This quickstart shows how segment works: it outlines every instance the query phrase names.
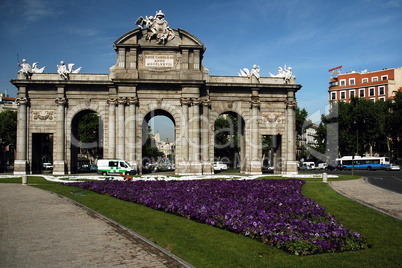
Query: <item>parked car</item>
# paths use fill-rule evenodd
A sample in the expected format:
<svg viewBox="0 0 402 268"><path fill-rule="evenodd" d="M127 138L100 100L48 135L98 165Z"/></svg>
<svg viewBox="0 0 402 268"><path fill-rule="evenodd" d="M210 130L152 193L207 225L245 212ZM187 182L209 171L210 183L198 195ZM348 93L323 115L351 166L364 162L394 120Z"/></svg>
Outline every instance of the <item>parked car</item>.
<svg viewBox="0 0 402 268"><path fill-rule="evenodd" d="M214 170L220 171L223 170L227 170L228 167L226 166L228 165L221 162L215 162L214 165Z"/></svg>
<svg viewBox="0 0 402 268"><path fill-rule="evenodd" d="M386 169L388 171L400 171L400 167L399 165L391 164L387 166Z"/></svg>
<svg viewBox="0 0 402 268"><path fill-rule="evenodd" d="M43 163L43 169L48 170L52 170L53 169L53 165L50 163Z"/></svg>

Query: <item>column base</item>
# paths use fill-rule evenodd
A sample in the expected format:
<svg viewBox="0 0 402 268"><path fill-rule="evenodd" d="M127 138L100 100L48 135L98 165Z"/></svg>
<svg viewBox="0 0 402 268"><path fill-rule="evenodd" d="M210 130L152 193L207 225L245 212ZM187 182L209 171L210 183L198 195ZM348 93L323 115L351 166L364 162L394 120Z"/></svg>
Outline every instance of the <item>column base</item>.
<svg viewBox="0 0 402 268"><path fill-rule="evenodd" d="M15 160L14 163L14 175L24 175L29 174L29 162L26 160Z"/></svg>
<svg viewBox="0 0 402 268"><path fill-rule="evenodd" d="M55 175L65 175L66 173L66 165L65 161L54 161L53 166L53 170L52 174Z"/></svg>
<svg viewBox="0 0 402 268"><path fill-rule="evenodd" d="M202 165L202 171L203 175L213 175L214 173L213 164L210 162L203 162Z"/></svg>
<svg viewBox="0 0 402 268"><path fill-rule="evenodd" d="M297 162L295 161L286 161L286 169L281 173L286 174L284 173L288 174L292 174L293 175L298 174L297 167Z"/></svg>

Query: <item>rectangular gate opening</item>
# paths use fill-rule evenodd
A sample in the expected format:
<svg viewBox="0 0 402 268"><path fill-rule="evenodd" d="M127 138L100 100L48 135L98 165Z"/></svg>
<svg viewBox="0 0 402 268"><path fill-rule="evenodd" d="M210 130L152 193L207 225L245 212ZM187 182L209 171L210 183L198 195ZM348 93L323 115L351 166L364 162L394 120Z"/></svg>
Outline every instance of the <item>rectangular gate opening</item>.
<svg viewBox="0 0 402 268"><path fill-rule="evenodd" d="M53 168L53 133L32 133L32 173L35 174L43 173L47 171L51 171Z"/></svg>

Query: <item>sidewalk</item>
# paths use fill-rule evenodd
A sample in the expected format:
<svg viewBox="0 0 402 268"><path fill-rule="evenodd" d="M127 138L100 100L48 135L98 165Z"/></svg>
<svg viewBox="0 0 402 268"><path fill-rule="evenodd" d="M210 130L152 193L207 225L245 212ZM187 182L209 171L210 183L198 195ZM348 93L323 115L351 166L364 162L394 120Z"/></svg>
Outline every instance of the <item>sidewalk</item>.
<svg viewBox="0 0 402 268"><path fill-rule="evenodd" d="M190 265L164 250L116 224L90 210L80 207L70 200L37 188L19 184L12 184L0 183L0 267L14 268L37 267L131 267L192 267Z"/></svg>
<svg viewBox="0 0 402 268"><path fill-rule="evenodd" d="M374 209L392 217L402 220L402 194L397 193L380 188L368 183L366 179L360 179L356 180L338 181L333 181L329 182L330 187L339 193L364 205Z"/></svg>

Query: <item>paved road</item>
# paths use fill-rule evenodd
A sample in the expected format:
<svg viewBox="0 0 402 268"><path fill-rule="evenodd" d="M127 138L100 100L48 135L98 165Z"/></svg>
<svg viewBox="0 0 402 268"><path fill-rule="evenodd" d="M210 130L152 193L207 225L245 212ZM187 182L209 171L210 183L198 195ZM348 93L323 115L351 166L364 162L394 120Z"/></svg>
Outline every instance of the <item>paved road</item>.
<svg viewBox="0 0 402 268"><path fill-rule="evenodd" d="M360 175L358 176L366 177L368 182L378 187L398 193L402 194L402 171L391 171L379 170L375 171L359 170L355 170L353 175ZM327 171L328 174L347 175L345 174L351 175L351 171ZM322 171L319 172L322 173ZM319 171L314 171L317 172Z"/></svg>
<svg viewBox="0 0 402 268"><path fill-rule="evenodd" d="M174 256L143 240L138 236L113 222L89 210L79 206L70 200L40 189L25 185L0 183L0 267L14 268L34 267L49 267L53 268L64 267L188 267L188 264Z"/></svg>

